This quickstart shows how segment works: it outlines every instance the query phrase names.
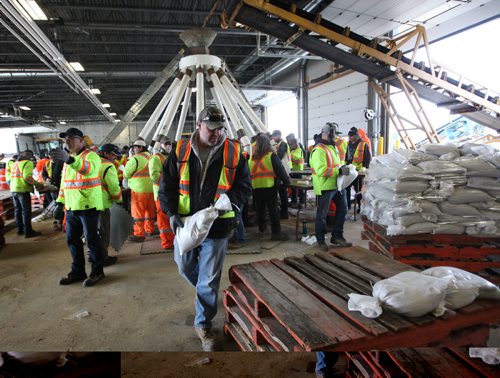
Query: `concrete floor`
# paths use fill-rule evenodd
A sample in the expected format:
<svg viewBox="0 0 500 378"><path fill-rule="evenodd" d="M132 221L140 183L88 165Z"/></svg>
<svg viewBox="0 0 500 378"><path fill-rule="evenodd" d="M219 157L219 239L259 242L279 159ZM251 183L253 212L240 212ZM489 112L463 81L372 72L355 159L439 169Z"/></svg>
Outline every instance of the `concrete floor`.
<svg viewBox="0 0 500 378"><path fill-rule="evenodd" d="M43 232L42 236L32 239L17 236L14 229L6 234L7 245L0 251L0 336L2 350L29 351L200 351L200 345L193 331L194 307L194 289L179 275L171 254L140 255L140 244L126 244L118 256L118 263L105 269L106 278L94 287L86 289L79 284L60 286L57 280L69 272L71 261L63 233L51 231L52 221L35 224L34 228ZM319 249L290 240L260 254L231 254L226 257L220 292L229 286L228 273L229 266L260 260L313 253ZM361 221L346 221L345 237L357 245L366 246L367 242L360 239ZM219 300L219 311L214 322L215 332L221 336L224 319L221 294ZM227 351L238 350L236 344L228 340L223 340L223 349ZM283 229L293 236L292 225L295 218L291 217ZM85 310L90 314L79 319L77 314ZM257 229L251 228L247 233L254 234Z"/></svg>

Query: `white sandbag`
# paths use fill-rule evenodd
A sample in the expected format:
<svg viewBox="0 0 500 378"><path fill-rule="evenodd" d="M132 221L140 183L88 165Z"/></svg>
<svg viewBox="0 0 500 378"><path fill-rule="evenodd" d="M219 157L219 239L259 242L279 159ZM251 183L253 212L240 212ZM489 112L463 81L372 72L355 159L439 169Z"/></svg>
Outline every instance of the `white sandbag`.
<svg viewBox="0 0 500 378"><path fill-rule="evenodd" d="M477 155L484 157L485 157L493 155L498 154L499 151L492 146L490 145L483 144L481 145L476 145L471 147L472 152Z"/></svg>
<svg viewBox="0 0 500 378"><path fill-rule="evenodd" d="M500 299L500 290L496 285L477 275L458 268L445 266L440 266L427 269L421 272L423 274L449 280L449 284L446 290L446 294L445 299L446 307L455 310L463 307L473 302L477 297L495 299Z"/></svg>
<svg viewBox="0 0 500 378"><path fill-rule="evenodd" d="M450 223L446 224L438 224L437 228L433 230L433 234L458 234L456 235L463 234L465 231L465 226L455 223Z"/></svg>
<svg viewBox="0 0 500 378"><path fill-rule="evenodd" d="M480 210L479 210L483 219L485 220L492 221L500 221L500 212L496 211Z"/></svg>
<svg viewBox="0 0 500 378"><path fill-rule="evenodd" d="M184 227L179 228L175 237L180 251L181 256L185 253L201 245L207 236L214 221L219 215L219 211L228 211L232 210L230 199L226 194L222 194L214 205L199 211L192 215L185 218L184 221Z"/></svg>
<svg viewBox="0 0 500 378"><path fill-rule="evenodd" d="M423 161L427 161L438 160L437 156L417 151L405 149L400 148L400 149L395 150L393 158L402 164L412 164L417 165Z"/></svg>
<svg viewBox="0 0 500 378"><path fill-rule="evenodd" d="M337 176L337 186L339 190L345 189L348 186L355 180L358 175L358 173L355 166L351 164L347 166L349 169L349 174L347 175L341 175Z"/></svg>
<svg viewBox="0 0 500 378"><path fill-rule="evenodd" d="M500 211L500 203L496 201L489 201L487 202L473 202L469 204L471 206L475 208L480 211L484 210L491 211Z"/></svg>
<svg viewBox="0 0 500 378"><path fill-rule="evenodd" d="M492 177L469 177L467 182L467 186L484 190L500 190L500 179Z"/></svg>
<svg viewBox="0 0 500 378"><path fill-rule="evenodd" d="M445 223L445 224L454 223L460 224L464 226L471 226L475 224L477 222L482 221L481 215L477 216L463 216L447 214L440 214L442 215L438 215L438 220L436 221L440 224Z"/></svg>
<svg viewBox="0 0 500 378"><path fill-rule="evenodd" d="M483 156L483 160L484 159L488 161L492 164L498 169L500 169L500 153L498 150L497 153L494 155Z"/></svg>
<svg viewBox="0 0 500 378"><path fill-rule="evenodd" d="M432 312L440 307L442 308L449 280L423 275L417 272L403 272L391 277L377 282L373 287L373 297L378 299L384 309L409 317L418 317Z"/></svg>
<svg viewBox="0 0 500 378"><path fill-rule="evenodd" d="M496 365L500 364L500 348L496 348L492 347L488 348L486 347L484 348L469 348L469 357L474 358L481 358L484 363L491 365Z"/></svg>
<svg viewBox="0 0 500 378"><path fill-rule="evenodd" d="M444 154L439 157L439 160L452 161L460 157L459 153L455 152L451 152Z"/></svg>
<svg viewBox="0 0 500 378"><path fill-rule="evenodd" d="M495 198L496 201L500 201L500 190L486 190L487 193L494 198ZM499 184L500 186L500 183Z"/></svg>
<svg viewBox="0 0 500 378"><path fill-rule="evenodd" d="M431 143L423 145L419 148L420 151L424 153L433 155L440 156L451 153L458 156L460 155L460 150L455 145L449 144L442 144Z"/></svg>
<svg viewBox="0 0 500 378"><path fill-rule="evenodd" d="M438 204L441 211L445 214L460 216L475 216L480 217L480 214L478 210L471 206L466 204L452 204L448 201L444 201Z"/></svg>
<svg viewBox="0 0 500 378"><path fill-rule="evenodd" d="M457 175L465 175L466 169L452 162L446 161L435 160L433 161L424 161L416 165L423 170L425 174L429 174L441 176L445 174L452 175L450 174Z"/></svg>
<svg viewBox="0 0 500 378"><path fill-rule="evenodd" d="M477 156L478 154L472 150L472 147L481 146L480 144L471 143L469 142L465 142L460 148L462 155L468 155Z"/></svg>
<svg viewBox="0 0 500 378"><path fill-rule="evenodd" d="M348 305L348 311L360 311L363 316L370 318L376 318L382 314L383 310L378 299L371 296L357 294L355 293L348 294L348 298L349 296Z"/></svg>
<svg viewBox="0 0 500 378"><path fill-rule="evenodd" d="M482 222L477 222L473 225L469 226L466 227L465 232L467 234L477 236L482 235L486 235L490 234L490 236L496 234L498 230L497 226L495 221L480 221Z"/></svg>
<svg viewBox="0 0 500 378"><path fill-rule="evenodd" d="M449 203L456 204L466 204L474 202L482 202L491 201L495 199L485 192L479 189L469 188L465 188L456 188L451 195L447 199Z"/></svg>
<svg viewBox="0 0 500 378"><path fill-rule="evenodd" d="M386 165L379 161L376 160L371 162L367 177L368 180L390 179L409 180L428 180L433 179L433 176L424 174L422 169L414 165L409 164L405 165L397 163L393 165ZM387 156L386 154L381 156Z"/></svg>
<svg viewBox="0 0 500 378"><path fill-rule="evenodd" d="M420 222L418 223L412 224L406 227L398 225L392 225L388 226L386 231L388 236L397 235L407 235L422 234L431 233L438 227L437 224L429 222Z"/></svg>
<svg viewBox="0 0 500 378"><path fill-rule="evenodd" d="M410 193L415 193L422 192L429 187L428 181L419 180L405 181L400 180L396 179L397 180L382 180L378 181L378 184L391 191L399 194Z"/></svg>
<svg viewBox="0 0 500 378"><path fill-rule="evenodd" d="M495 177L496 178L500 177L500 170L492 164L482 158L476 157L467 156L454 160L454 163L463 167L467 169L467 176Z"/></svg>
<svg viewBox="0 0 500 378"><path fill-rule="evenodd" d="M443 214L442 213L438 206L434 203L429 201L423 200L418 200L417 202L416 200L416 205L420 207L422 212L432 214L439 215Z"/></svg>
<svg viewBox="0 0 500 378"><path fill-rule="evenodd" d="M367 185L367 190L371 195L377 199L387 203L391 206L399 206L407 204L410 199L411 201L411 197L407 194L401 194L395 193L389 190L383 186L377 183L370 183L370 185Z"/></svg>

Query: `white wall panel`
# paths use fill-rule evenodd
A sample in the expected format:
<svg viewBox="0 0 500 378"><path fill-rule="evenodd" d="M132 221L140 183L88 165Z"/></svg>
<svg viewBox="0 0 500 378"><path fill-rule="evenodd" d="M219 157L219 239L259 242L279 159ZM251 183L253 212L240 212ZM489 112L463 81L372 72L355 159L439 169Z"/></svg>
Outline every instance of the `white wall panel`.
<svg viewBox="0 0 500 378"><path fill-rule="evenodd" d="M364 75L357 73L353 73L335 80L331 81L309 90L308 97L309 102L308 115L309 129L308 134L311 139L314 134L318 133L323 125L327 122L334 122L338 123L342 132L345 133L352 127L356 127L366 129L366 122L364 118L363 111L367 108L368 100L368 78Z"/></svg>

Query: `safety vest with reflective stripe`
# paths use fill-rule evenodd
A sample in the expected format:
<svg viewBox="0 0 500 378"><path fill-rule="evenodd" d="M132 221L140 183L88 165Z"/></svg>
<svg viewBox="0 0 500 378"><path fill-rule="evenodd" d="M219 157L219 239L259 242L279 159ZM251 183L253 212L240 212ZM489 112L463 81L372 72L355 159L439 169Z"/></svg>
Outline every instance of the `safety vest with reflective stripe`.
<svg viewBox="0 0 500 378"><path fill-rule="evenodd" d="M9 160L7 163L6 168L6 172L5 177L6 175L6 181L10 181L11 179L11 172L12 168L16 161L14 160Z"/></svg>
<svg viewBox="0 0 500 378"><path fill-rule="evenodd" d="M32 177L34 166L33 162L29 160L23 160L21 161L16 161L13 165L11 169L10 188L11 192L21 193L33 191L33 186L26 182L26 178Z"/></svg>
<svg viewBox="0 0 500 378"><path fill-rule="evenodd" d="M189 215L191 210L190 205L190 196L189 187L190 183L189 160L191 149L191 140L187 139L181 139L176 146L176 154L178 162L178 167L180 179L179 184L179 198L178 211L180 215ZM241 152L241 148L240 144L232 140L226 139L223 145L223 166L219 178L218 184L214 201L218 199L220 195L230 190L233 185L236 170L239 160ZM234 211L230 211L218 217L221 218L230 218L235 216Z"/></svg>
<svg viewBox="0 0 500 378"><path fill-rule="evenodd" d="M113 163L117 171L118 179L120 183L122 182L123 178L123 170L127 162L127 157L126 155L122 155L120 159L117 159L113 161ZM121 169L119 168L123 166L123 168Z"/></svg>
<svg viewBox="0 0 500 378"><path fill-rule="evenodd" d="M70 164L65 163L63 167L61 187L58 197L56 201L65 204L66 210L85 210L94 208L98 210L103 210L103 199L101 185L101 181L99 173L101 164L101 158L94 152L86 149L78 155L73 156L74 161Z"/></svg>
<svg viewBox="0 0 500 378"><path fill-rule="evenodd" d="M155 153L149 160L149 173L153 186L154 200L156 201L158 199L158 195L163 167L164 164L167 157L160 152Z"/></svg>
<svg viewBox="0 0 500 378"><path fill-rule="evenodd" d="M45 167L47 174L50 180L51 178L52 180L52 170L53 164L52 160L50 160L46 162Z"/></svg>
<svg viewBox="0 0 500 378"><path fill-rule="evenodd" d="M292 169L292 158L289 145L287 142L287 149L286 153L288 160L290 169L291 167ZM276 146L276 151L278 150L281 144L282 142L283 144L283 140L281 140Z"/></svg>
<svg viewBox="0 0 500 378"><path fill-rule="evenodd" d="M275 181L276 175L274 171L271 158L273 152L269 152L260 159L255 161L252 157L249 161L249 165L252 187L254 189L266 188L270 188L275 185Z"/></svg>
<svg viewBox="0 0 500 378"><path fill-rule="evenodd" d="M340 164L340 160L336 148L330 145L319 143L314 148L311 153L310 164L312 172L313 187L316 195L321 195L323 191L337 189L337 182L338 168Z"/></svg>
<svg viewBox="0 0 500 378"><path fill-rule="evenodd" d="M352 164L356 167L357 171L358 171L362 170L363 166L364 155L365 147L368 144L362 140L357 146L354 154Z"/></svg>
<svg viewBox="0 0 500 378"><path fill-rule="evenodd" d="M99 174L101 181L102 190L103 206L105 210L111 208L114 202L122 202L122 197L121 190L119 185L118 176L114 163L113 163L107 159L101 157L101 165L100 169Z"/></svg>
<svg viewBox="0 0 500 378"><path fill-rule="evenodd" d="M124 173L124 177L128 179L128 184L131 190L138 193L153 193L153 187L151 179L149 173L149 169L148 162L150 157L150 153L146 151L140 153L135 155L129 159L125 167Z"/></svg>
<svg viewBox="0 0 500 378"><path fill-rule="evenodd" d="M304 157L302 149L298 147L293 150L291 150L292 171L303 170L304 168Z"/></svg>
<svg viewBox="0 0 500 378"><path fill-rule="evenodd" d="M347 149L348 144L347 143L344 139L340 138L337 138L336 142L335 142L339 156L341 166L345 164L345 160Z"/></svg>

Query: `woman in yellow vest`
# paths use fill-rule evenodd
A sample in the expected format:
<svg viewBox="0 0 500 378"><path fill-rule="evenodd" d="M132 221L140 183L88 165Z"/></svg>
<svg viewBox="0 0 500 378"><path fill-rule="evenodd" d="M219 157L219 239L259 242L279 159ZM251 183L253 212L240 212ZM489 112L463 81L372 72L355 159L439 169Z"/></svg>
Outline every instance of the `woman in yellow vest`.
<svg viewBox="0 0 500 378"><path fill-rule="evenodd" d="M276 153L274 153L269 139L265 134L261 134L256 137L255 148L249 161L250 173L260 235L263 238L267 230L266 212L269 210L272 235L271 240L288 240L288 236L281 231L280 219L278 205L278 186L281 181L285 185L290 185L290 179L288 175Z"/></svg>

